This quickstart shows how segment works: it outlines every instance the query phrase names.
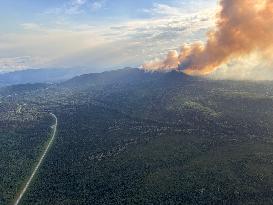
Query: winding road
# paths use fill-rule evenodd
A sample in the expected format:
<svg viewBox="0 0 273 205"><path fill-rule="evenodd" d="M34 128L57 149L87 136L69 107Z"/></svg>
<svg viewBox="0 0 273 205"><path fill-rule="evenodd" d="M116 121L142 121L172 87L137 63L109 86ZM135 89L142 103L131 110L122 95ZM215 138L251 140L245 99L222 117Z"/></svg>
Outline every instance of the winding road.
<svg viewBox="0 0 273 205"><path fill-rule="evenodd" d="M20 193L14 204L14 205L18 205L26 192L28 189L30 185L33 180L34 177L39 169L45 158L49 150L49 149L54 141L55 137L56 137L56 133L58 124L58 120L55 114L51 113L50 114L55 120L55 124L50 127L54 130L53 131L52 136L46 148L43 153L43 154L39 160L38 164L35 167L35 168L32 173L30 177L25 185L23 189Z"/></svg>

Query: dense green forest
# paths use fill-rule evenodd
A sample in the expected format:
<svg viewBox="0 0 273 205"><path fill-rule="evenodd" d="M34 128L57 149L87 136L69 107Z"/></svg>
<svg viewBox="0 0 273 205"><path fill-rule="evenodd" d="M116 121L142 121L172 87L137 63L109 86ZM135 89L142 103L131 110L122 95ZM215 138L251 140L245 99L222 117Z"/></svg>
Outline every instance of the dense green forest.
<svg viewBox="0 0 273 205"><path fill-rule="evenodd" d="M31 173L38 158L41 154L42 150L48 139L48 136L50 132L50 124L52 120L49 118L47 114L39 113L35 110L31 110L25 106L18 104L10 104L0 103L0 110L1 115L0 124L0 157L1 161L0 166L0 204L8 204L12 202L25 183Z"/></svg>
<svg viewBox="0 0 273 205"><path fill-rule="evenodd" d="M5 147L5 151L0 151L5 163L13 162L12 166L1 166L1 178L6 179L5 183L0 183L1 190L7 190L0 197L0 201L4 204L11 202L36 158L47 139L52 121L48 113L53 112L58 118L58 135L37 176L23 199L22 204L28 205L35 204L47 205L76 204L184 204L273 204L273 82L248 82L214 81L187 76L178 72L162 73L148 73L135 69L125 69L106 73L84 75L59 84L46 85L30 85L10 87L1 90L1 112L8 114L7 110L18 110L16 106L24 104L20 117L9 113L1 122L1 146ZM15 174L16 178L9 174Z"/></svg>

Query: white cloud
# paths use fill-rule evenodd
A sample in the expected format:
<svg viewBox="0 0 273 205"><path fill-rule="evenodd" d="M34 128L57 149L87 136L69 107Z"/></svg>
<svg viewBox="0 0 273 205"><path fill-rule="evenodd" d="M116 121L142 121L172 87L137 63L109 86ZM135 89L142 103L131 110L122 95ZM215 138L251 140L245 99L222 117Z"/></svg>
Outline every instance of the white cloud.
<svg viewBox="0 0 273 205"><path fill-rule="evenodd" d="M87 2L87 0L70 0L70 1L66 3L59 7L54 8L50 8L45 11L44 13L45 17L47 15L55 15L59 16L66 15L72 15L79 14L83 12L83 7Z"/></svg>
<svg viewBox="0 0 273 205"><path fill-rule="evenodd" d="M41 26L35 23L25 23L21 24L22 28L26 30L37 30L41 28Z"/></svg>
<svg viewBox="0 0 273 205"><path fill-rule="evenodd" d="M73 3L77 5L82 5L86 3L88 1L86 0L74 0L74 2Z"/></svg>
<svg viewBox="0 0 273 205"><path fill-rule="evenodd" d="M60 16L61 18L65 15L76 15L81 14L87 12L95 11L100 9L103 8L106 3L106 0L98 0L94 1L88 0L70 0L70 1L66 3L59 7L47 9L44 13L44 15L53 15Z"/></svg>
<svg viewBox="0 0 273 205"><path fill-rule="evenodd" d="M177 16L181 15L181 13L177 7L173 7L165 4L154 3L152 8L148 9L145 9L143 10L144 12L155 16L156 15L165 15L170 16L179 15Z"/></svg>
<svg viewBox="0 0 273 205"><path fill-rule="evenodd" d="M92 11L96 11L104 7L105 3L106 3L105 0L98 0L100 1L96 1L92 3L91 4L91 9Z"/></svg>

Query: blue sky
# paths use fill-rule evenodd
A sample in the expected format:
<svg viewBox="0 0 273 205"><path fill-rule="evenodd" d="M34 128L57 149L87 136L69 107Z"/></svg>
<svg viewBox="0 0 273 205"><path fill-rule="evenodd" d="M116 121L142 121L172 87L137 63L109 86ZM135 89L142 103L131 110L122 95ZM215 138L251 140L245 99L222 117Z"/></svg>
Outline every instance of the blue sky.
<svg viewBox="0 0 273 205"><path fill-rule="evenodd" d="M105 69L128 66L138 66L145 61L165 55L170 49L179 49L181 45L194 41L204 40L207 31L214 27L215 15L217 0L140 0L136 1L130 0L15 0L0 0L0 70L5 71L31 68L64 67L81 67Z"/></svg>

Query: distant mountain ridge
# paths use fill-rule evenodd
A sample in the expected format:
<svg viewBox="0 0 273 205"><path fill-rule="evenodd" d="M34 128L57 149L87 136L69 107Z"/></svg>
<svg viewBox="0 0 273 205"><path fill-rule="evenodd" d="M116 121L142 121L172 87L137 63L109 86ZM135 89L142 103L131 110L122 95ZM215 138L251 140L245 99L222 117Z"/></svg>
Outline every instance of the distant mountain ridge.
<svg viewBox="0 0 273 205"><path fill-rule="evenodd" d="M81 69L83 68L75 69L59 69L55 68L57 69L31 69L6 73L0 73L0 87L22 84L35 83L50 83L61 82L72 78L76 76L84 74L90 72L90 70L88 69Z"/></svg>

